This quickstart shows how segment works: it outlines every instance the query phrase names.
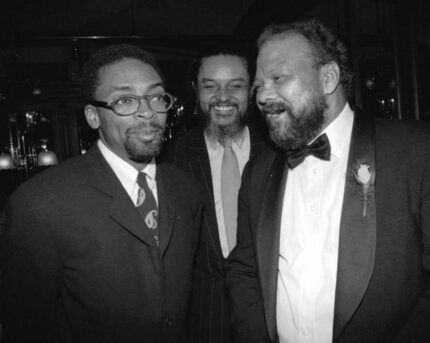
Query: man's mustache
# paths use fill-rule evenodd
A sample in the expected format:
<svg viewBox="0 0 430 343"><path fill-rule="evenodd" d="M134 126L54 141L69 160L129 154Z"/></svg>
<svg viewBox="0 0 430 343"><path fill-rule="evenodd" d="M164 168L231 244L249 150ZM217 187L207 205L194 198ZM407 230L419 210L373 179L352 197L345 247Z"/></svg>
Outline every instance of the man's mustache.
<svg viewBox="0 0 430 343"><path fill-rule="evenodd" d="M148 129L152 129L163 130L164 128L165 127L156 122L150 121L152 122L146 123L148 122L139 123L141 124L131 127L129 127L126 132L138 131Z"/></svg>
<svg viewBox="0 0 430 343"><path fill-rule="evenodd" d="M287 105L282 102L272 102L264 105L260 108L261 112L265 115L272 114L278 114L288 110L289 109Z"/></svg>
<svg viewBox="0 0 430 343"><path fill-rule="evenodd" d="M209 107L212 108L212 107L221 106L225 106L238 107L237 103L230 101L223 102L221 101L215 101L217 102L210 103Z"/></svg>

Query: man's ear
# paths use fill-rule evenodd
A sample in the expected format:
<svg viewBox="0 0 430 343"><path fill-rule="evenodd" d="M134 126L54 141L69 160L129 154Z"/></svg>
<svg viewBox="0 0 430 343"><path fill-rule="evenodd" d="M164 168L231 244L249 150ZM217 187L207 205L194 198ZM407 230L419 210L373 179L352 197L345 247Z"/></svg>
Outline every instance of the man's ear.
<svg viewBox="0 0 430 343"><path fill-rule="evenodd" d="M197 96L198 92L198 88L195 82L193 81L191 81L191 87L195 95L196 94Z"/></svg>
<svg viewBox="0 0 430 343"><path fill-rule="evenodd" d="M321 75L323 90L326 95L333 94L339 85L340 79L340 69L337 63L333 61L330 62L321 67L320 75Z"/></svg>
<svg viewBox="0 0 430 343"><path fill-rule="evenodd" d="M198 88L195 82L193 81L191 81L191 87L192 89L195 102L195 104L199 105L199 97Z"/></svg>
<svg viewBox="0 0 430 343"><path fill-rule="evenodd" d="M98 112L94 106L90 105L86 105L84 109L85 115L87 122L92 129L98 129L100 125L100 121Z"/></svg>

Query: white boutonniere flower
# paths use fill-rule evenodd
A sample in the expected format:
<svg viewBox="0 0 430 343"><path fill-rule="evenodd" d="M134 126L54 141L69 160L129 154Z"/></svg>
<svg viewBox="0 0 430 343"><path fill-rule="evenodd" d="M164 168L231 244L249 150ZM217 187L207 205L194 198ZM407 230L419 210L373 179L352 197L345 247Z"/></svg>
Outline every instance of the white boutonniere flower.
<svg viewBox="0 0 430 343"><path fill-rule="evenodd" d="M371 169L369 165L365 163L361 163L358 167L354 174L355 179L359 186L363 204L363 217L367 216L366 215L367 209L367 205L371 196L373 195L374 188L375 172Z"/></svg>

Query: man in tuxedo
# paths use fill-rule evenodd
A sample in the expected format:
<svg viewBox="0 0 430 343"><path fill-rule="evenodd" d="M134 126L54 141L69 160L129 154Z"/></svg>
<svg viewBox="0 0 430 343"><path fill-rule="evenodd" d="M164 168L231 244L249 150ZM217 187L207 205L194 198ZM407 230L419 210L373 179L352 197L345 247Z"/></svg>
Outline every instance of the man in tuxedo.
<svg viewBox="0 0 430 343"><path fill-rule="evenodd" d="M366 118L366 112L353 111L348 102L352 77L348 67L345 46L320 22L311 20L266 28L259 38L255 87L257 103L268 124L270 136L281 151L259 155L246 169L239 198L238 241L228 260L227 283L232 305L232 325L236 342L429 342L430 320L429 286L430 256L430 130L422 123L403 123Z"/></svg>
<svg viewBox="0 0 430 343"><path fill-rule="evenodd" d="M115 45L101 50L90 58L84 71L83 82L86 105L85 114L88 124L99 132L99 140L85 155L70 159L35 176L20 186L11 197L6 209L7 225L0 252L2 273L1 312L5 342L182 342L191 288L192 266L198 240L203 199L198 187L187 174L173 166L154 162L162 146L167 114L175 99L165 91L164 79L152 55L135 46L127 45Z"/></svg>
<svg viewBox="0 0 430 343"><path fill-rule="evenodd" d="M267 144L256 126L248 124L249 115L250 79L249 67L246 57L239 50L228 47L217 47L207 51L197 59L193 69L193 84L200 112L205 121L204 125L193 128L183 135L172 141L167 148L165 154L167 159L190 173L200 182L205 194L204 220L194 273L190 323L190 342L213 343L230 343L229 318L225 287L225 263L228 255L236 243L237 197L242 171L250 157L257 154Z"/></svg>

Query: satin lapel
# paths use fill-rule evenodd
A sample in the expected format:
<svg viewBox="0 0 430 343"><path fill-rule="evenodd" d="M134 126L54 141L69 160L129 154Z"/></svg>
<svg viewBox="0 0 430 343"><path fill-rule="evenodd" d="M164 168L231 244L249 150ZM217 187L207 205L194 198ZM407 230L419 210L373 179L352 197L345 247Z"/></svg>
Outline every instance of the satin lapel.
<svg viewBox="0 0 430 343"><path fill-rule="evenodd" d="M174 223L176 219L176 209L174 204L180 202L175 197L174 193L170 191L175 188L174 181L171 176L165 174L162 165L157 165L157 175L156 177L157 181L158 201L159 211L160 249L160 255L162 258L166 250L169 245L174 227Z"/></svg>
<svg viewBox="0 0 430 343"><path fill-rule="evenodd" d="M375 171L375 132L373 120L362 118L356 114L354 122L349 155L345 188L340 227L338 264L334 322L334 338L338 337L356 310L366 291L373 271L375 254L376 238L376 219L375 199L372 195L367 204L367 213L363 217L363 201L360 191L361 187L355 182L354 173L361 164L368 164L373 171Z"/></svg>
<svg viewBox="0 0 430 343"><path fill-rule="evenodd" d="M250 155L250 159L252 158L261 152L264 148L268 147L269 144L266 137L264 137L260 130L253 125L249 125L250 138L251 148Z"/></svg>
<svg viewBox="0 0 430 343"><path fill-rule="evenodd" d="M256 243L257 247L256 252L264 301L266 319L269 333L272 340L276 338L276 298L277 276L279 253L280 228L284 193L288 170L283 155L279 154L274 159L261 203L261 208L256 235Z"/></svg>
<svg viewBox="0 0 430 343"><path fill-rule="evenodd" d="M108 196L112 198L112 202L109 214L111 218L115 221L124 229L128 231L137 238L149 245L155 246L154 238L149 231L144 229L143 225L143 221L130 198L124 189L111 168L104 159L96 145L88 153L92 172L89 173L90 183L96 188Z"/></svg>

